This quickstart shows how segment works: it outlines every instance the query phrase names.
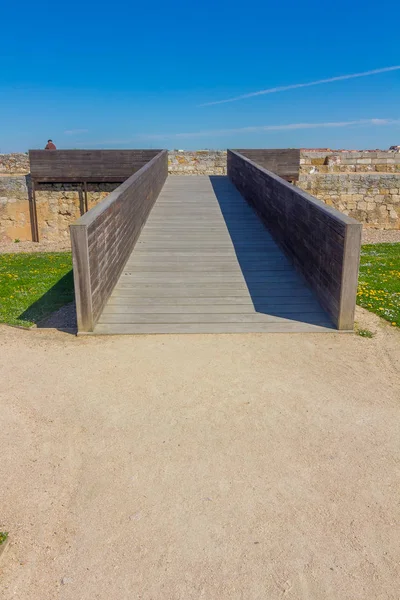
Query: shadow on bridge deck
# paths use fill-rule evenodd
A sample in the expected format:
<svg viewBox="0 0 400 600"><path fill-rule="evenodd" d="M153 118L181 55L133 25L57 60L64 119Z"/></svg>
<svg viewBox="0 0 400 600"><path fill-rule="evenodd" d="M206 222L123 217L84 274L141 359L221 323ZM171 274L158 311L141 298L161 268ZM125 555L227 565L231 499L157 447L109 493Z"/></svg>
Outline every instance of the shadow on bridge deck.
<svg viewBox="0 0 400 600"><path fill-rule="evenodd" d="M324 327L333 327L329 318L301 274L296 271L292 264L279 247L252 207L245 200L227 177L219 176L210 176L210 180L236 254L236 258L246 283L255 312Z"/></svg>

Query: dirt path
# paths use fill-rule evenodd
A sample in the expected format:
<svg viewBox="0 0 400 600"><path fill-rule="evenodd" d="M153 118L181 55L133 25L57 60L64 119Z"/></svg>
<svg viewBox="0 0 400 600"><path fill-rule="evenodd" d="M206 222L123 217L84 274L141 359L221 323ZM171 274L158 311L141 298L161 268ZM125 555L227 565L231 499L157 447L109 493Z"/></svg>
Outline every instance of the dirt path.
<svg viewBox="0 0 400 600"><path fill-rule="evenodd" d="M0 528L10 531L11 544L0 565L1 600L200 600L273 600L279 598L325 600L398 599L400 544L398 532L398 478L400 455L399 330L379 324L378 318L360 311L362 325L378 331L373 339L337 334L98 337L76 337L46 330L27 332L0 326L1 427L0 446Z"/></svg>
<svg viewBox="0 0 400 600"><path fill-rule="evenodd" d="M65 239L66 240L55 242L46 242L46 241L38 243L34 242L0 242L0 254L9 253L21 253L44 252L56 252L71 251L71 246L69 238Z"/></svg>

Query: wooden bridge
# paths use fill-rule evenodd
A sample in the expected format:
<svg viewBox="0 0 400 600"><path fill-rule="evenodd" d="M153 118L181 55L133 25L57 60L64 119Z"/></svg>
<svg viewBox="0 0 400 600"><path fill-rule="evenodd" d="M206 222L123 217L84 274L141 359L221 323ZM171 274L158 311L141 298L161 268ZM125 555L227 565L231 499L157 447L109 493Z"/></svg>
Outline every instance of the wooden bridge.
<svg viewBox="0 0 400 600"><path fill-rule="evenodd" d="M353 326L361 231L360 224L305 193L261 165L273 161L274 168L286 179L295 179L296 151L288 151L285 161L284 151L256 151L228 151L228 176L167 176L167 151L153 151L146 161L142 150L138 166L124 162L124 173L131 168L135 173L105 199L71 226L75 284L79 331L97 334L279 332L326 332L336 329L351 330ZM107 166L98 167L103 181L107 179ZM113 159L112 178L118 177Z"/></svg>

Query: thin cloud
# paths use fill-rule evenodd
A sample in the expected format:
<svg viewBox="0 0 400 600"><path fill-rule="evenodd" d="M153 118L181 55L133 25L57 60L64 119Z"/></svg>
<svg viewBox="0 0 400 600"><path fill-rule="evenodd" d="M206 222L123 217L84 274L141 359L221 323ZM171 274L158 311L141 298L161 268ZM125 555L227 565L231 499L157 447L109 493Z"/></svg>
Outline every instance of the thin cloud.
<svg viewBox="0 0 400 600"><path fill-rule="evenodd" d="M111 139L96 141L95 142L91 141L79 142L75 145L80 146L86 146L90 145L92 147L96 147L115 146L117 145L122 146L131 144L136 142L141 139L148 139L152 137L150 136L139 134L130 138L120 139Z"/></svg>
<svg viewBox="0 0 400 600"><path fill-rule="evenodd" d="M89 130L87 129L72 129L70 130L65 130L64 133L66 135L77 135L85 133L88 133Z"/></svg>
<svg viewBox="0 0 400 600"><path fill-rule="evenodd" d="M214 135L240 134L247 133L259 133L271 131L281 131L324 128L336 128L356 126L366 126L371 125L376 126L395 125L400 124L400 119L380 119L375 118L371 119L363 119L350 121L311 123L299 123L272 125L251 126L247 127L229 129L207 130L195 132L190 132L170 134L163 134L140 136L143 139L162 140L174 138L175 139L181 139Z"/></svg>
<svg viewBox="0 0 400 600"><path fill-rule="evenodd" d="M261 90L241 95L231 98L203 103L199 105L200 107L209 106L233 102L253 97L287 91L289 90L313 86L345 80L375 75L400 69L400 65L397 66L387 67L354 74L344 75L315 81L306 83L300 83Z"/></svg>

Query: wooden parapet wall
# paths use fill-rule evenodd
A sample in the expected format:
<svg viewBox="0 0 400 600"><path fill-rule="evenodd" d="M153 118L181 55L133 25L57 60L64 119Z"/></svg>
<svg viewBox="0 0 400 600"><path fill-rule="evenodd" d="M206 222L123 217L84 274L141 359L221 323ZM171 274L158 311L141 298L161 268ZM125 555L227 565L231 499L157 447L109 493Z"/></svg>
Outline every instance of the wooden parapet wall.
<svg viewBox="0 0 400 600"><path fill-rule="evenodd" d="M74 277L78 324L78 331L92 331L125 265L127 259L131 253L149 214L160 192L167 177L168 161L166 150L160 152L101 202L70 226L73 258Z"/></svg>
<svg viewBox="0 0 400 600"><path fill-rule="evenodd" d="M289 181L295 181L299 178L300 162L300 149L239 149L234 151L249 159L260 166Z"/></svg>
<svg viewBox="0 0 400 600"><path fill-rule="evenodd" d="M248 202L252 204L276 240L308 282L316 294L322 306L330 316L338 329L347 330L353 329L357 286L362 225L355 220L330 207L235 151L228 151L228 176Z"/></svg>
<svg viewBox="0 0 400 600"><path fill-rule="evenodd" d="M29 150L29 156L31 176L33 180L43 182L122 182L145 165L161 151L159 150Z"/></svg>

